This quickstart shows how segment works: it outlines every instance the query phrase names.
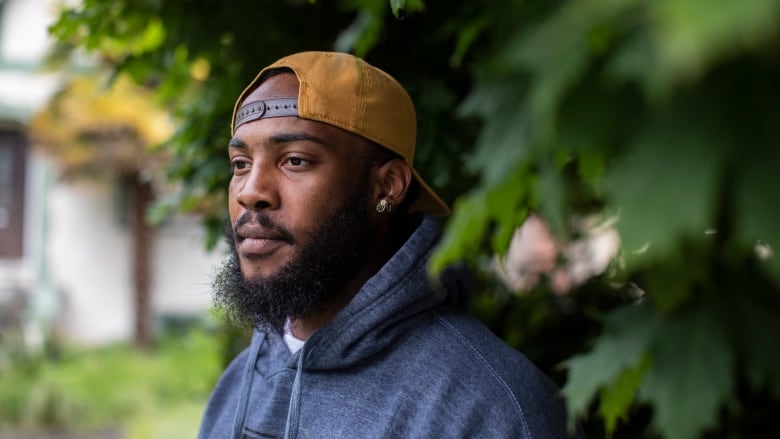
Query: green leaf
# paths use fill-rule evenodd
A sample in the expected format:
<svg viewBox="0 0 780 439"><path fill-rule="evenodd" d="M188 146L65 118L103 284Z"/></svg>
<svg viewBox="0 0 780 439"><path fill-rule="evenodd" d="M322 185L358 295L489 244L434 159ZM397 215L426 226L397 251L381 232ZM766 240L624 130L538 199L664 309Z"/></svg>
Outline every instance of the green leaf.
<svg viewBox="0 0 780 439"><path fill-rule="evenodd" d="M682 254L682 249L674 249L663 263L649 264L646 269L650 273L642 286L647 292L658 309L663 314L670 314L685 306L695 294L698 282L706 281L707 276L711 275L701 263L691 263L686 259L692 256L688 253ZM700 253L696 253L701 258L705 257ZM697 261L701 259L693 259Z"/></svg>
<svg viewBox="0 0 780 439"><path fill-rule="evenodd" d="M665 437L681 439L693 439L699 437L702 431L716 424L720 407L734 390L734 354L722 330L723 326L718 317L705 308L699 308L694 315L680 317L666 322L660 329L653 351L653 362L640 389L640 397L652 404L654 410L653 425Z"/></svg>
<svg viewBox="0 0 780 439"><path fill-rule="evenodd" d="M594 347L588 353L575 356L564 363L569 370L569 378L563 389L570 415L580 416L585 413L589 403L602 388L609 388L625 371L639 367L654 337L657 324L647 304L642 304L617 309L604 317L604 331L596 340ZM612 416L621 416L625 413L611 412Z"/></svg>
<svg viewBox="0 0 780 439"><path fill-rule="evenodd" d="M369 10L362 10L356 17L352 24L340 34L334 45L335 51L348 52L353 52L359 56L363 56L375 45L378 38L381 27L381 11Z"/></svg>
<svg viewBox="0 0 780 439"><path fill-rule="evenodd" d="M717 7L713 7L713 2L706 0L660 0L647 3L654 28L659 54L654 73L672 83L676 83L700 77L711 63L746 47L752 48L769 41L778 33L776 18L780 12L780 3L775 0L756 0L748 2L718 2Z"/></svg>
<svg viewBox="0 0 780 439"><path fill-rule="evenodd" d="M563 97L575 81L583 74L588 62L588 52L586 44L580 43L568 49L568 54L560 59L556 69L544 69L544 75L538 75L530 91L529 100L531 114L533 119L534 135L535 140L544 143L550 142L553 138L556 128L555 123L555 117L559 109L559 105Z"/></svg>
<svg viewBox="0 0 780 439"><path fill-rule="evenodd" d="M455 205L453 215L446 227L441 243L431 259L430 270L435 274L451 263L458 262L466 258L473 258L486 250L482 246L486 232L491 231L491 252L503 255L508 248L515 229L521 225L528 213L528 207L535 182L527 167L519 165L507 179L494 186L481 186L469 195L458 200Z"/></svg>
<svg viewBox="0 0 780 439"><path fill-rule="evenodd" d="M486 206L491 213L495 228L492 235L492 250L500 256L504 256L518 227L528 215L527 199L529 194L533 191L534 181L527 171L527 167L519 166L514 173L501 185L488 193Z"/></svg>
<svg viewBox="0 0 780 439"><path fill-rule="evenodd" d="M466 23L461 26L457 36L457 40L455 49L450 59L451 66L459 66L470 48L472 47L475 41L482 33L486 27L490 24L488 16L482 16Z"/></svg>
<svg viewBox="0 0 780 439"><path fill-rule="evenodd" d="M495 185L504 180L520 162L530 154L528 122L522 108L518 104L522 99L522 91L512 86L511 82L484 83L475 88L459 109L459 113L464 116L476 115L484 118L484 125L473 154L468 157L466 166L469 171L481 173L483 182L489 186Z"/></svg>
<svg viewBox="0 0 780 439"><path fill-rule="evenodd" d="M757 245L767 245L770 250L770 254L758 257L775 279L780 281L780 215L780 192L776 188L780 187L780 177L777 167L780 162L780 151L776 145L767 144L762 148L752 148L747 157L740 165L740 180L736 182L736 190L737 204L734 212L736 219L738 236L743 247L751 249Z"/></svg>
<svg viewBox="0 0 780 439"><path fill-rule="evenodd" d="M556 134L556 119L562 100L587 72L594 54L602 54L613 37L615 24L632 19L620 16L640 0L614 1L594 1L567 2L536 27L529 30L523 29L508 38L505 46L500 53L512 65L523 68L533 74L528 102L533 121L534 139L543 143L550 142ZM597 40L601 41L597 45L593 42Z"/></svg>
<svg viewBox="0 0 780 439"><path fill-rule="evenodd" d="M390 4L394 15L397 17L399 16L399 12L403 11L406 5L407 1L408 0L390 0Z"/></svg>
<svg viewBox="0 0 780 439"><path fill-rule="evenodd" d="M615 161L607 173L604 185L605 191L610 203L620 214L618 226L629 263L660 257L671 250L676 240L686 235L700 237L704 236L705 230L713 225L719 182L725 139L717 137L717 121L705 123L683 111L670 111L664 116L649 123L622 157Z"/></svg>
<svg viewBox="0 0 780 439"><path fill-rule="evenodd" d="M562 173L559 168L554 165L547 162L541 162L539 168L539 197L541 201L540 208L546 221L550 224L551 228L556 235L561 235L566 228L567 216L567 204L566 193Z"/></svg>
<svg viewBox="0 0 780 439"><path fill-rule="evenodd" d="M479 247L484 232L489 222L488 212L485 208L485 195L481 192L457 200L453 209L453 213L437 250L430 260L429 265L429 271L435 275L442 272L449 264L463 260L468 255L473 255Z"/></svg>
<svg viewBox="0 0 780 439"><path fill-rule="evenodd" d="M632 35L619 42L618 46L608 61L605 70L605 77L616 84L620 84L624 82L637 82L641 87L646 97L652 102L660 101L671 93L667 80L656 73L658 53L655 46L653 36L647 31L638 30Z"/></svg>
<svg viewBox="0 0 780 439"><path fill-rule="evenodd" d="M744 359L747 370L747 376L754 391L758 392L767 391L776 398L780 398L780 351L777 347L780 330L780 321L777 317L778 311L777 298L771 303L751 303L744 311L740 323L740 347L745 349Z"/></svg>
<svg viewBox="0 0 780 439"><path fill-rule="evenodd" d="M650 364L649 356L646 354L637 366L624 368L615 381L610 385L603 388L600 394L599 414L604 418L607 433L609 437L615 432L618 420L626 420L628 412L642 381L644 375Z"/></svg>
<svg viewBox="0 0 780 439"><path fill-rule="evenodd" d="M390 0L390 3L394 16L399 19L403 19L416 12L420 12L424 11L425 7L423 0Z"/></svg>
<svg viewBox="0 0 780 439"><path fill-rule="evenodd" d="M157 200L150 206L145 215L145 218L148 223L154 226L158 226L164 222L174 212L179 200L174 197L168 198L161 198Z"/></svg>

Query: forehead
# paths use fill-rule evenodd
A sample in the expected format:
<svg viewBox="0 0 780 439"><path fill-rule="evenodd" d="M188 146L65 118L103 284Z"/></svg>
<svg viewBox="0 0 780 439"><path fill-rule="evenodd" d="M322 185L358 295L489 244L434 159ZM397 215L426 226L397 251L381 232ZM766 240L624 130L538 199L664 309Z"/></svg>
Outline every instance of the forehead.
<svg viewBox="0 0 780 439"><path fill-rule="evenodd" d="M264 99L283 98L298 97L299 86L299 82L296 76L292 73L282 73L273 76L267 79L250 93L241 103L242 104Z"/></svg>

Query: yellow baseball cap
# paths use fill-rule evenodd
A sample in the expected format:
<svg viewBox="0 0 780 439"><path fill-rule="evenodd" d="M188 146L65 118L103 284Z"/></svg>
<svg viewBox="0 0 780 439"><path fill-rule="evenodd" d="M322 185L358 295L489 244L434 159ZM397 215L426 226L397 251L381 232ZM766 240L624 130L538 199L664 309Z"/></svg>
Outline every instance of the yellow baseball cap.
<svg viewBox="0 0 780 439"><path fill-rule="evenodd" d="M322 122L346 130L379 144L403 157L409 165L420 189L416 199L410 205L410 212L418 211L435 215L445 215L449 213L449 208L421 177L412 165L416 144L416 114L411 98L403 87L387 73L350 54L344 53L311 51L294 54L280 59L262 70L244 90L236 101L231 122L231 134L242 124L258 118L295 115L301 118ZM298 100L276 99L276 111L266 102L240 104L255 87L265 71L283 67L291 69L296 75L300 83Z"/></svg>

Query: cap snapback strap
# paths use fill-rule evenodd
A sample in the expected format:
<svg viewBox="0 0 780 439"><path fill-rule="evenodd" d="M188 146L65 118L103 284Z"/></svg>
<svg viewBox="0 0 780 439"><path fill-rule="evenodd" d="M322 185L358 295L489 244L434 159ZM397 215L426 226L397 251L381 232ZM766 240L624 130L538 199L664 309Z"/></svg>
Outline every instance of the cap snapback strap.
<svg viewBox="0 0 780 439"><path fill-rule="evenodd" d="M233 131L237 130L239 126L245 123L259 119L266 118L289 116L298 116L298 99L297 98L285 98L254 101L241 106L236 113L234 121Z"/></svg>

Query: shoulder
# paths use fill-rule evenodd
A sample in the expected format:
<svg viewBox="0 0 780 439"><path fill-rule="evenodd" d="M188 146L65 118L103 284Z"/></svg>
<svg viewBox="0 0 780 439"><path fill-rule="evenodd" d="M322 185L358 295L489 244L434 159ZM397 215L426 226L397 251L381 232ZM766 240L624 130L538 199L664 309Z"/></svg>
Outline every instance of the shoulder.
<svg viewBox="0 0 780 439"><path fill-rule="evenodd" d="M565 405L558 386L523 354L506 344L476 319L463 313L443 308L434 312L427 331L432 340L444 368L443 375L460 381L479 395L503 406L505 416L513 416L527 437L549 437L554 432L559 437L565 437L566 421Z"/></svg>
<svg viewBox="0 0 780 439"><path fill-rule="evenodd" d="M478 320L461 312L444 309L433 312L433 321L437 328L435 332L446 340L447 347L474 367L484 367L486 371L493 373L496 380L508 383L527 376L544 375L524 354L508 345L494 334Z"/></svg>

